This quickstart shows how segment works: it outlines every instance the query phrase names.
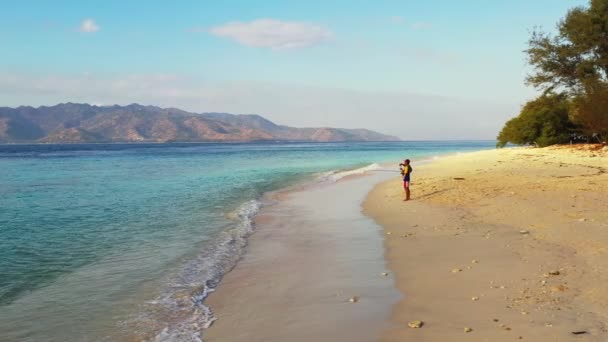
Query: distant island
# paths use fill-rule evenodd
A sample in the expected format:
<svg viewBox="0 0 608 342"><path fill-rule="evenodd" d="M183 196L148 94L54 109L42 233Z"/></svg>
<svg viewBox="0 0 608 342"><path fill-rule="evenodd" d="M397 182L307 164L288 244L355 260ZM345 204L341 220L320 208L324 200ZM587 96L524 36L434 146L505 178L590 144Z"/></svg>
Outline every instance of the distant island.
<svg viewBox="0 0 608 342"><path fill-rule="evenodd" d="M318 128L296 128L276 124L256 114L240 115L224 113L193 113L174 108L164 108L134 104L123 106L98 106L87 104L66 103L53 106L36 107L24 106L16 108L0 107L0 143L73 143L136 142L240 142L263 141L298 141L321 142L360 141L398 141L399 138L364 129L349 129L322 127Z"/></svg>

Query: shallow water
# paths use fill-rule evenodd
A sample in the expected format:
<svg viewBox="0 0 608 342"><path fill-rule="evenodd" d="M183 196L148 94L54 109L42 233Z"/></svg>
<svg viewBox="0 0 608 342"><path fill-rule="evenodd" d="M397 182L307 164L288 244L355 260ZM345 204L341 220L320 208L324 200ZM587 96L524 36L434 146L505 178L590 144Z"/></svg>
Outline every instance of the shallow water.
<svg viewBox="0 0 608 342"><path fill-rule="evenodd" d="M445 153L491 148L494 142L397 142L392 143L260 144L76 145L1 145L0 153L0 339L15 341L92 341L125 339L133 336L157 336L169 321L174 325L205 326L211 318L202 302L208 291L213 289L226 271L233 267L243 251L247 236L253 228L250 222L259 209L261 196L269 191L322 178L332 180L340 178L339 170L360 168L375 163L400 160L406 157L415 160ZM189 335L176 338L182 340L198 337ZM185 322L178 321L185 315L190 319Z"/></svg>

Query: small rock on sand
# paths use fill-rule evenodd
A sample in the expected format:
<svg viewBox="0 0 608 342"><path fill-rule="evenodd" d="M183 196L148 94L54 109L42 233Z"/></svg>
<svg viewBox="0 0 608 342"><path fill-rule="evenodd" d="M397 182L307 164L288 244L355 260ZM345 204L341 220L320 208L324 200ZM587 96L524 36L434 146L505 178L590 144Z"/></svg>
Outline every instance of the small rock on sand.
<svg viewBox="0 0 608 342"><path fill-rule="evenodd" d="M416 320L408 322L408 326L411 328L420 328L422 327L424 323L422 321L418 320Z"/></svg>
<svg viewBox="0 0 608 342"><path fill-rule="evenodd" d="M462 269L458 268L453 268L451 272L453 273L457 273L462 272Z"/></svg>
<svg viewBox="0 0 608 342"><path fill-rule="evenodd" d="M582 218L577 221L581 222L585 222L586 220L586 218Z"/></svg>
<svg viewBox="0 0 608 342"><path fill-rule="evenodd" d="M553 286L551 287L551 291L556 292L563 292L567 290L567 287L563 285L556 285L558 286Z"/></svg>
<svg viewBox="0 0 608 342"><path fill-rule="evenodd" d="M353 303L357 303L359 300L360 299L356 296L354 296L350 298L349 301L349 302Z"/></svg>
<svg viewBox="0 0 608 342"><path fill-rule="evenodd" d="M465 327L464 330L465 333L468 333L473 331L473 329L469 327Z"/></svg>
<svg viewBox="0 0 608 342"><path fill-rule="evenodd" d="M524 235L528 235L529 233L529 231L527 230L520 230L520 234Z"/></svg>
<svg viewBox="0 0 608 342"><path fill-rule="evenodd" d="M387 272L382 272L381 275L385 277L389 275L389 273Z"/></svg>
<svg viewBox="0 0 608 342"><path fill-rule="evenodd" d="M475 296L470 299L473 301L478 301L479 299L480 298Z"/></svg>
<svg viewBox="0 0 608 342"><path fill-rule="evenodd" d="M549 272L548 273L548 274L553 276L560 275L560 271L558 270L554 270Z"/></svg>
<svg viewBox="0 0 608 342"><path fill-rule="evenodd" d="M476 264L479 262L478 260L474 259L471 261L471 263Z"/></svg>

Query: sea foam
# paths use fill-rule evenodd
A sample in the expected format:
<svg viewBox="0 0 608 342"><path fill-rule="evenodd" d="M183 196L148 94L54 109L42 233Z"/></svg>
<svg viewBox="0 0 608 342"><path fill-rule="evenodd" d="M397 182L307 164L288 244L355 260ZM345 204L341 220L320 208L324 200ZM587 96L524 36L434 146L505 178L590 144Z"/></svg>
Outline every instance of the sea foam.
<svg viewBox="0 0 608 342"><path fill-rule="evenodd" d="M323 173L319 176L319 180L324 181L331 181L335 182L345 177L355 175L360 175L370 171L379 170L382 167L376 163L371 164L360 168L349 170L335 170Z"/></svg>
<svg viewBox="0 0 608 342"><path fill-rule="evenodd" d="M222 232L217 239L202 251L195 258L188 261L176 278L172 280L166 290L156 299L150 302L154 307L149 311L144 320L161 329L151 341L160 342L187 341L202 342L201 330L209 328L216 318L210 308L204 304L205 299L214 291L223 276L234 267L242 255L247 242L247 238L254 230L253 218L259 211L261 207L261 201L252 200L243 204L230 216L235 218L233 227Z"/></svg>
<svg viewBox="0 0 608 342"><path fill-rule="evenodd" d="M153 301L163 308L163 313L158 318L168 317L182 317L165 325L152 341L159 342L171 342L184 341L201 342L203 338L200 332L210 327L216 319L212 311L204 302L208 295L215 290L223 276L234 267L242 255L247 244L247 238L254 230L253 219L261 207L261 201L253 200L245 203L233 212L227 214L226 216L234 220L235 226L231 229L222 232L220 238L212 244L203 252L186 264L179 276L161 296ZM335 182L345 177L364 174L382 168L379 164L373 163L360 168L348 170L335 170L321 174L316 180L320 182L330 181Z"/></svg>

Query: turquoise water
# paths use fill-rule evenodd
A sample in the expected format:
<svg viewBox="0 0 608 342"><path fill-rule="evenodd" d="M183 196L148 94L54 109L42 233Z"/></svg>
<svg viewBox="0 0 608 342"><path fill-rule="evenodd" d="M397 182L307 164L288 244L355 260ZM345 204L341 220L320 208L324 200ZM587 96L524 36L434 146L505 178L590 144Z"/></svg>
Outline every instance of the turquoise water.
<svg viewBox="0 0 608 342"><path fill-rule="evenodd" d="M251 219L260 208L259 200L264 193L307 181L321 179L336 171L364 167L373 163L396 162L407 157L413 160L414 169L418 160L442 154L494 148L494 141L471 142L314 143L270 144L68 145L0 145L0 340L35 341L94 341L115 339L111 332L124 330L123 335L163 337L159 330L165 322L181 320L185 311L190 320L184 323L203 327L212 320L212 315L202 303L207 293L215 287L223 274L236 263L246 244L246 237L252 231ZM187 336L177 340L191 340L197 337Z"/></svg>

